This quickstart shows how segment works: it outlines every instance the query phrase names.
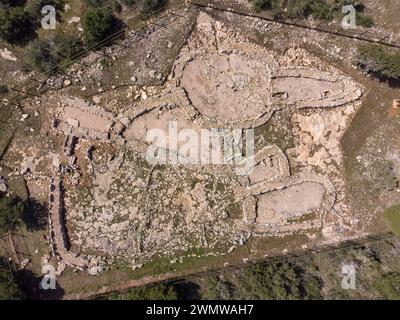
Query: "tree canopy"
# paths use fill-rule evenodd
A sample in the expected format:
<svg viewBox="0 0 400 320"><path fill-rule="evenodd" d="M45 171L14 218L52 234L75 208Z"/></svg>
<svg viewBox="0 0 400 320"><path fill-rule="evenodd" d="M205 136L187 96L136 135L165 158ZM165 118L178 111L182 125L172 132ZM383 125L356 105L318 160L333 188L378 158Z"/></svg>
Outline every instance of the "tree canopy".
<svg viewBox="0 0 400 320"><path fill-rule="evenodd" d="M7 262L4 258L0 257L0 300L17 300L21 299L25 296L15 281L13 275L8 266Z"/></svg>
<svg viewBox="0 0 400 320"><path fill-rule="evenodd" d="M0 197L0 235L3 235L11 231L16 229L20 223L23 210L23 204L17 200L7 197Z"/></svg>
<svg viewBox="0 0 400 320"><path fill-rule="evenodd" d="M111 300L177 300L178 296L176 291L174 287L170 285L160 284L155 285L142 287L138 288L134 288L130 289L127 293L122 294L118 294L110 297Z"/></svg>
<svg viewBox="0 0 400 320"><path fill-rule="evenodd" d="M0 37L7 41L11 43L15 43L22 42L28 38L31 34L34 24L32 17L21 7L7 7L0 8Z"/></svg>
<svg viewBox="0 0 400 320"><path fill-rule="evenodd" d="M372 44L367 44L359 47L358 52L358 63L362 68L371 73L379 78L383 79L392 80L400 80L400 52L391 52L387 49L380 45Z"/></svg>
<svg viewBox="0 0 400 320"><path fill-rule="evenodd" d="M110 12L104 8L98 8L96 9L88 9L85 13L82 20L83 32L85 42L90 49L94 49L98 44L117 31L120 27L120 23L118 19Z"/></svg>

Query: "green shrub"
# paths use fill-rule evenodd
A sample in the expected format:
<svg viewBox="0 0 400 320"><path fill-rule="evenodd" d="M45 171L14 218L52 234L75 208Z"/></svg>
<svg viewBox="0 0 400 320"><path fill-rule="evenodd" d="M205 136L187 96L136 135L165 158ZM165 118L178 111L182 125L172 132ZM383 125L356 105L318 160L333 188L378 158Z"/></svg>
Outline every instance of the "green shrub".
<svg viewBox="0 0 400 320"><path fill-rule="evenodd" d="M114 0L116 1L112 1L109 5L109 6L113 12L120 13L121 13L122 9L122 8L121 4L118 1Z"/></svg>
<svg viewBox="0 0 400 320"><path fill-rule="evenodd" d="M88 8L93 9L104 8L109 9L113 12L120 13L122 9L121 4L119 1L120 0L84 0L85 3Z"/></svg>
<svg viewBox="0 0 400 320"><path fill-rule="evenodd" d="M49 41L37 40L33 42L27 52L27 57L28 69L37 71L55 73L61 70L60 63L66 60L73 60L83 49L83 43L78 37L70 35L58 34L54 39Z"/></svg>
<svg viewBox="0 0 400 320"><path fill-rule="evenodd" d="M314 19L322 21L331 21L333 18L333 13L331 8L323 2L321 1L315 1L312 6L312 15Z"/></svg>
<svg viewBox="0 0 400 320"><path fill-rule="evenodd" d="M9 90L7 86L8 85L0 84L0 94L5 94L9 92Z"/></svg>
<svg viewBox="0 0 400 320"><path fill-rule="evenodd" d="M387 50L385 50L383 46L379 45L371 44L367 44L359 47L357 61L358 65L367 71L382 79L395 80L400 80L400 53L396 51L392 53Z"/></svg>
<svg viewBox="0 0 400 320"><path fill-rule="evenodd" d="M327 21L332 20L333 16L331 7L326 4L325 0L252 0L254 11L271 10L275 18L292 19L298 19L307 18L311 16L315 19L320 20L325 20Z"/></svg>
<svg viewBox="0 0 400 320"><path fill-rule="evenodd" d="M304 299L311 300L317 300L322 299L321 288L322 290L322 283L320 279L316 277L312 276L306 276L302 281L302 294Z"/></svg>
<svg viewBox="0 0 400 320"><path fill-rule="evenodd" d="M11 272L7 262L4 257L0 257L0 300L19 300L25 298L23 293L15 281Z"/></svg>
<svg viewBox="0 0 400 320"><path fill-rule="evenodd" d="M234 299L238 298L243 299L321 299L322 280L315 276L317 270L312 270L312 266L307 265L306 259L298 264L284 259L281 261L277 261L257 263L232 273L228 272L223 273L219 276L213 276L206 279L205 283L201 285L201 297L204 299Z"/></svg>
<svg viewBox="0 0 400 320"><path fill-rule="evenodd" d="M24 5L26 1L24 0L0 0L0 7L11 7L22 6Z"/></svg>
<svg viewBox="0 0 400 320"><path fill-rule="evenodd" d="M125 5L129 7L133 6L136 2L134 1L136 0L122 0L121 2Z"/></svg>
<svg viewBox="0 0 400 320"><path fill-rule="evenodd" d="M271 10L272 8L272 0L253 0L252 2L254 10L257 12L259 12L263 10Z"/></svg>
<svg viewBox="0 0 400 320"><path fill-rule="evenodd" d="M374 21L372 17L368 16L365 15L358 12L357 11L356 20L356 24L360 26L367 27L365 28L370 28L374 26Z"/></svg>
<svg viewBox="0 0 400 320"><path fill-rule="evenodd" d="M340 12L345 5L353 5L355 8L357 12L364 12L365 8L365 6L362 1L364 0L334 0L332 4L332 10L333 10Z"/></svg>
<svg viewBox="0 0 400 320"><path fill-rule="evenodd" d="M89 48L94 49L96 46L99 47L106 44L107 41L101 42L111 35L117 31L120 27L120 23L118 19L111 13L107 9L101 8L97 9L90 9L86 11L84 15L82 21L83 31L85 42ZM103 42L100 44L98 43Z"/></svg>
<svg viewBox="0 0 400 320"><path fill-rule="evenodd" d="M46 41L40 40L35 40L31 45L27 52L27 59L28 67L32 70L37 70L41 72L48 72L52 73L56 72L57 66L59 62L59 58L54 51L54 49L51 43Z"/></svg>
<svg viewBox="0 0 400 320"><path fill-rule="evenodd" d="M234 286L231 282L224 280L217 276L208 277L204 286L202 295L204 299L211 300L224 300L233 299L235 296L235 291L236 291Z"/></svg>
<svg viewBox="0 0 400 320"><path fill-rule="evenodd" d="M110 60L106 58L101 58L99 61L100 66L104 69L105 69L111 66Z"/></svg>
<svg viewBox="0 0 400 320"><path fill-rule="evenodd" d="M60 34L62 35L57 35L55 39L55 51L56 55L60 57L61 60L63 58L68 59L72 59L82 51L84 46L82 40L78 37L71 35L66 35Z"/></svg>
<svg viewBox="0 0 400 320"><path fill-rule="evenodd" d="M85 5L89 8L100 8L100 7L104 6L104 5L106 1L104 0L84 0Z"/></svg>
<svg viewBox="0 0 400 320"><path fill-rule="evenodd" d="M261 263L246 268L242 271L244 284L250 298L255 299L294 299L300 297L300 278L295 271L295 266L285 261L281 262Z"/></svg>
<svg viewBox="0 0 400 320"><path fill-rule="evenodd" d="M1 236L9 232L15 230L19 226L23 210L23 204L17 200L7 197L1 196L0 199L0 236Z"/></svg>
<svg viewBox="0 0 400 320"><path fill-rule="evenodd" d="M170 285L157 284L155 285L147 286L138 288L134 288L130 289L127 293L112 295L109 300L177 300L178 296L176 291L174 287Z"/></svg>
<svg viewBox="0 0 400 320"><path fill-rule="evenodd" d="M0 8L0 37L8 42L13 43L18 43L23 42L30 38L34 30L34 22L32 17L21 7L12 7L8 8Z"/></svg>

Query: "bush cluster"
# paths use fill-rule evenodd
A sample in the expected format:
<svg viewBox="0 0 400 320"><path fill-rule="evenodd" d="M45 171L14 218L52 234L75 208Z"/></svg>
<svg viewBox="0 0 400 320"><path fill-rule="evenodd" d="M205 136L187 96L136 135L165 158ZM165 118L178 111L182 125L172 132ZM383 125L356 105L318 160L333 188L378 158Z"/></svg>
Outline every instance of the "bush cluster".
<svg viewBox="0 0 400 320"><path fill-rule="evenodd" d="M396 51L392 52L380 45L370 44L359 46L358 51L358 55L357 62L360 67L370 73L382 80L396 81L400 81L400 53Z"/></svg>
<svg viewBox="0 0 400 320"><path fill-rule="evenodd" d="M42 72L46 72L53 73L61 70L60 64L68 62L81 52L83 48L83 43L78 37L66 35L57 35L54 39L50 41L36 40L33 42L27 52L27 60L29 69L34 70L38 70Z"/></svg>
<svg viewBox="0 0 400 320"><path fill-rule="evenodd" d="M110 11L103 7L95 9L88 9L85 13L82 20L83 32L85 42L87 46L91 49L100 46L102 46L98 44L103 41L105 45L107 41L104 41L106 38L110 36L121 28L121 23Z"/></svg>
<svg viewBox="0 0 400 320"><path fill-rule="evenodd" d="M5 3L7 2L3 0L0 4L0 38L1 38L10 43L19 43L26 42L32 35L34 31L35 19L21 6L13 6L13 2Z"/></svg>
<svg viewBox="0 0 400 320"><path fill-rule="evenodd" d="M268 10L272 12L275 18L280 19L305 19L311 17L317 20L324 21L331 21L334 17L339 15L343 6L348 4L352 4L355 6L357 13L357 20L359 25L366 27L370 27L374 24L372 18L363 14L365 8L361 1L347 0L337 0L328 3L328 0L252 0L253 7L255 11L259 12L264 10Z"/></svg>

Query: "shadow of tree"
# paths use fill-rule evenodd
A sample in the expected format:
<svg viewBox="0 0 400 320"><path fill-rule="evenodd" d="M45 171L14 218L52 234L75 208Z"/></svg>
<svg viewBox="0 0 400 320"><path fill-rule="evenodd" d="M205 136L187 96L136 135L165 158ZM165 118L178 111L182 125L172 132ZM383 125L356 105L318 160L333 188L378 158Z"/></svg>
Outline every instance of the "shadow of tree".
<svg viewBox="0 0 400 320"><path fill-rule="evenodd" d="M21 29L20 31L16 31L14 36L12 38L6 39L9 44L18 46L23 47L27 46L31 41L37 39L38 37L36 30L40 25L40 23L36 21L32 20L28 21L25 21L24 24L23 28L19 28Z"/></svg>
<svg viewBox="0 0 400 320"><path fill-rule="evenodd" d="M28 231L32 232L45 229L47 225L48 209L48 203L42 203L35 199L30 198L26 201L22 215L22 219L25 224Z"/></svg>
<svg viewBox="0 0 400 320"><path fill-rule="evenodd" d="M169 284L172 285L176 291L178 296L178 300L197 300L201 299L200 291L201 287L197 284L193 282L187 280L183 282L182 281L174 283Z"/></svg>
<svg viewBox="0 0 400 320"><path fill-rule="evenodd" d="M25 294L26 300L61 300L65 293L64 289L60 287L58 283L56 285L56 289L52 289L46 290L40 288L40 286L43 276L39 276L35 275L32 271L27 269L23 269L15 272L15 277L18 284L21 289Z"/></svg>

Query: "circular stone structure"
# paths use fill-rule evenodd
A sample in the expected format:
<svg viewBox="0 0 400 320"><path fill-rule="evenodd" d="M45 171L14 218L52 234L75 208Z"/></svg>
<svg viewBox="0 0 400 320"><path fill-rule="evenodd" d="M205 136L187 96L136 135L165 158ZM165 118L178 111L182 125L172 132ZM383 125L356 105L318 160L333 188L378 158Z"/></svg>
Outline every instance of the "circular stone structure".
<svg viewBox="0 0 400 320"><path fill-rule="evenodd" d="M201 57L197 57L185 65L181 79L180 84L186 91L190 100L194 106L203 116L216 119L223 122L235 122L255 119L269 111L269 107L271 82L271 72L267 62L254 60L244 55L237 53L223 55L213 54Z"/></svg>

